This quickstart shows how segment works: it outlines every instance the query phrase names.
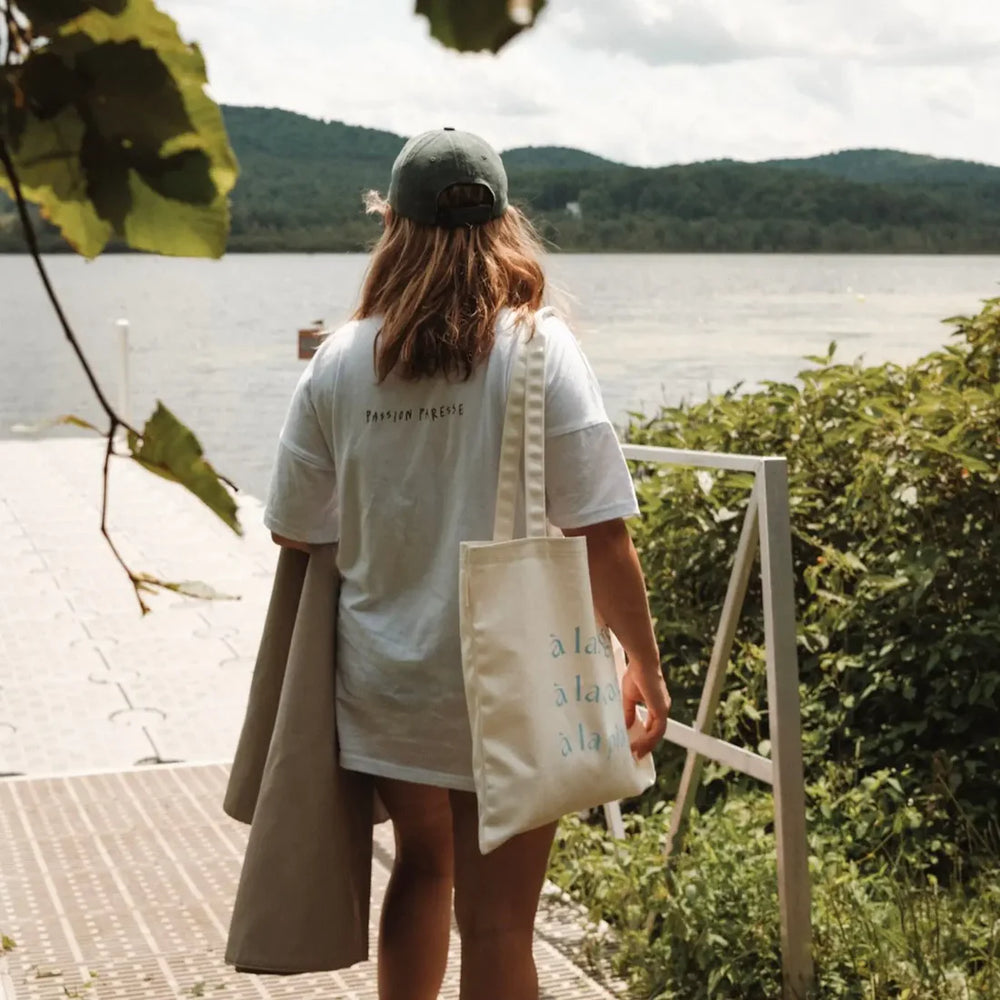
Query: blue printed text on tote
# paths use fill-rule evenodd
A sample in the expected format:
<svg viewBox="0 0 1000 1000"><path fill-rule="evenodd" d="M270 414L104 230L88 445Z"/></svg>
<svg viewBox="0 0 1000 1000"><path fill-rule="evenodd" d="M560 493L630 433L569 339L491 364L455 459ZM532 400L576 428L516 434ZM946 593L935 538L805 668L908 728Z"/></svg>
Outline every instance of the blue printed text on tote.
<svg viewBox="0 0 1000 1000"><path fill-rule="evenodd" d="M621 691L618 681L599 683L578 671L570 677L553 683L554 707L567 709L564 715L570 715L576 707L594 722L593 706L620 703ZM560 729L558 733L561 754L565 758L577 753L603 752L609 759L614 752L630 747L623 716L609 731L602 726L600 731L583 721L566 718L569 725L567 730ZM550 657L555 660L574 655L613 658L610 631L604 628L595 633L584 632L578 625L565 639L556 633L550 633Z"/></svg>

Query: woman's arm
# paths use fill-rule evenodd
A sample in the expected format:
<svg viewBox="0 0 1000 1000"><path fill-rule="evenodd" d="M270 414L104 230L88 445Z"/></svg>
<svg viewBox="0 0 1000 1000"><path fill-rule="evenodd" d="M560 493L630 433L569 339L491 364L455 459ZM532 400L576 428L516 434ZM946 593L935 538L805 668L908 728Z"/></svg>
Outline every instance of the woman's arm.
<svg viewBox="0 0 1000 1000"><path fill-rule="evenodd" d="M293 540L280 535L272 531L271 534L272 539L277 545L309 553L311 550L309 543Z"/></svg>
<svg viewBox="0 0 1000 1000"><path fill-rule="evenodd" d="M626 722L630 727L634 719L637 704L643 703L648 711L644 735L633 741L632 748L639 758L654 749L665 733L670 706L670 698L662 672L657 644L650 615L644 580L639 560L624 520L618 518L587 527L563 530L566 536L581 535L586 538L592 591L598 613L621 643L628 657L628 667L622 683Z"/></svg>

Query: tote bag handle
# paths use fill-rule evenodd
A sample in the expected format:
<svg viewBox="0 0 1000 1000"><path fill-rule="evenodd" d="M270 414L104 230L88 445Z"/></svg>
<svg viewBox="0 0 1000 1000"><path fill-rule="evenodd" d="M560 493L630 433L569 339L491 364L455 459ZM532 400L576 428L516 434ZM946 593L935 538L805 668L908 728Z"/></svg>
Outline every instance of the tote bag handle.
<svg viewBox="0 0 1000 1000"><path fill-rule="evenodd" d="M547 533L545 491L545 340L539 324L540 318L551 310L547 308L535 314L532 326L524 335L518 330L515 346L516 356L508 389L500 454L493 538L494 542L511 540L514 536L515 505L521 462L523 454L526 537L545 537Z"/></svg>

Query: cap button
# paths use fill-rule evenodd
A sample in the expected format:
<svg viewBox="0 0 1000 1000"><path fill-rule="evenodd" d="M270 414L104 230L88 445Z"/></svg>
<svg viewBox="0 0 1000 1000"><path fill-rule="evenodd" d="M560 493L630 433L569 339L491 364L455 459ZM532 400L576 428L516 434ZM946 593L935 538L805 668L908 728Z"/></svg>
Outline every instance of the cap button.
<svg viewBox="0 0 1000 1000"><path fill-rule="evenodd" d="M455 131L454 127L446 126L442 129L445 131Z"/></svg>

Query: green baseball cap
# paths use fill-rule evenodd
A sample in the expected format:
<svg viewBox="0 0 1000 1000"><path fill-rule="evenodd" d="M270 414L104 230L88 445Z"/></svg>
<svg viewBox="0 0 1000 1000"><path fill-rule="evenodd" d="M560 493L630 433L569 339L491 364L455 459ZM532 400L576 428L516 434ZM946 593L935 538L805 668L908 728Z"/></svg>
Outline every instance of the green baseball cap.
<svg viewBox="0 0 1000 1000"><path fill-rule="evenodd" d="M387 200L393 211L420 224L451 228L480 224L502 216L508 207L508 186L506 173L500 157L492 147L477 135L447 127L426 132L412 138L404 145L393 165ZM492 203L452 209L438 208L438 198L446 190L455 184L475 184L486 188L492 197Z"/></svg>

